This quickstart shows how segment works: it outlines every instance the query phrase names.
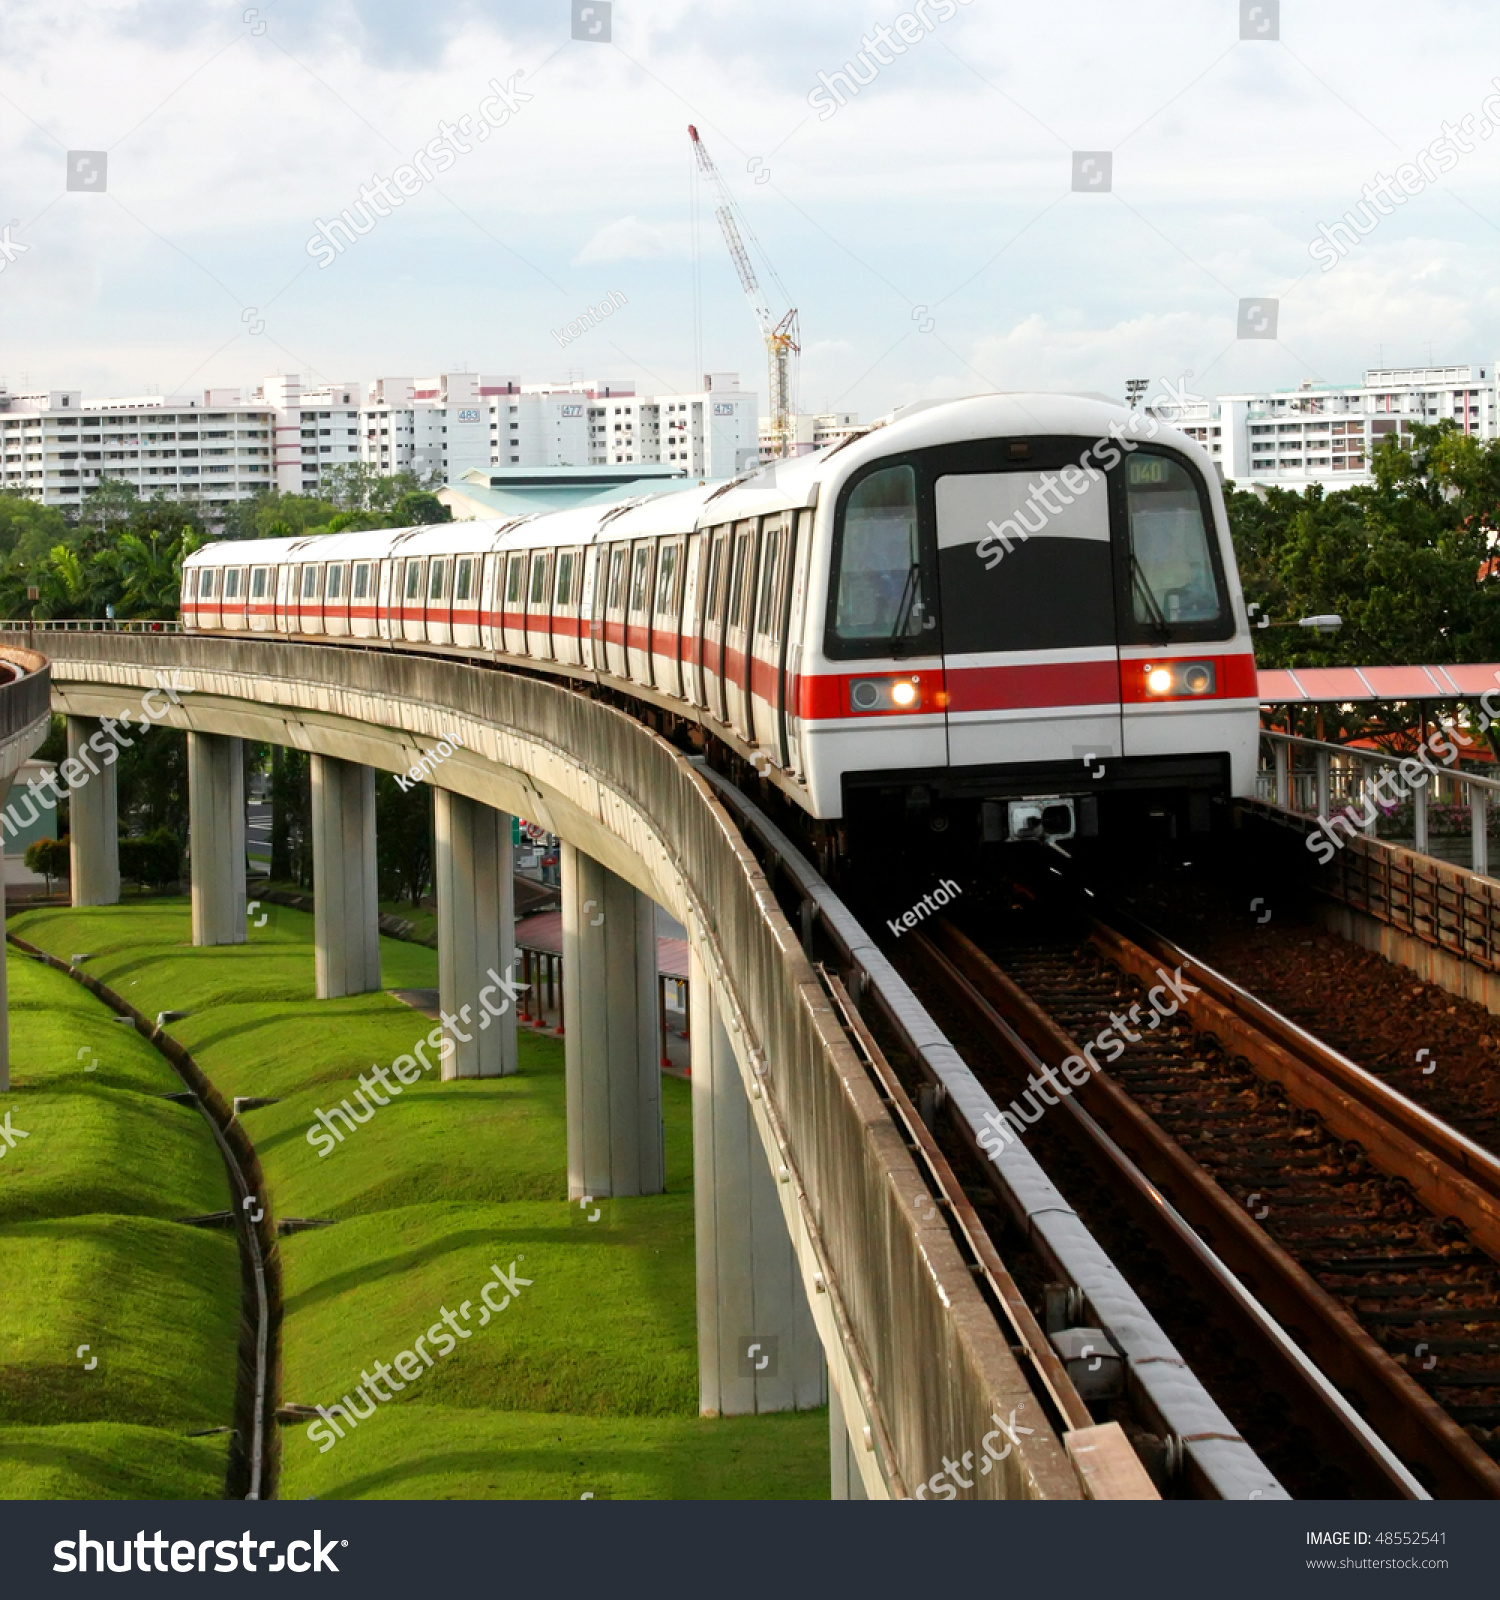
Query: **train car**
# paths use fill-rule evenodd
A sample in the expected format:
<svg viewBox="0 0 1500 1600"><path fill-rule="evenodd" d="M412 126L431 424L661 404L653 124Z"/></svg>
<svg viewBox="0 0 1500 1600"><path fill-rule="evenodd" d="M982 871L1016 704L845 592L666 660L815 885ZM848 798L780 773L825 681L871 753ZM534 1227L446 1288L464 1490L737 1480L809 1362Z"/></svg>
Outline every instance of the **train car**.
<svg viewBox="0 0 1500 1600"><path fill-rule="evenodd" d="M184 563L182 617L188 630L456 654L600 684L734 751L820 825L883 819L986 840L1051 839L1137 828L1206 830L1215 796L1252 794L1258 731L1258 680L1218 476L1203 449L1161 419L1098 398L1016 393L912 406L832 449L768 464L738 480L526 518L208 545Z"/></svg>

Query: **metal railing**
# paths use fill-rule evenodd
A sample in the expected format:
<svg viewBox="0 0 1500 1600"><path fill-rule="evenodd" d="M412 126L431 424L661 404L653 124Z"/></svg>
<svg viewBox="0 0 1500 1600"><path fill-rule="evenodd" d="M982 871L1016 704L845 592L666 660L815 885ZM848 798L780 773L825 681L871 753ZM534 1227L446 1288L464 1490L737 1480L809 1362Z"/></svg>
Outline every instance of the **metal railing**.
<svg viewBox="0 0 1500 1600"><path fill-rule="evenodd" d="M1340 836L1353 829L1368 838L1380 838L1383 823L1388 835L1409 840L1418 854L1433 855L1433 837L1468 837L1470 870L1482 876L1490 876L1489 830L1492 815L1500 813L1500 780L1446 765L1428 750L1428 763L1409 756L1342 746L1262 729L1262 759L1257 778L1257 796L1284 809L1330 823Z"/></svg>
<svg viewBox="0 0 1500 1600"><path fill-rule="evenodd" d="M184 629L180 620L130 619L35 619L24 618L20 619L0 620L0 634L21 634L71 632L138 633L182 633Z"/></svg>

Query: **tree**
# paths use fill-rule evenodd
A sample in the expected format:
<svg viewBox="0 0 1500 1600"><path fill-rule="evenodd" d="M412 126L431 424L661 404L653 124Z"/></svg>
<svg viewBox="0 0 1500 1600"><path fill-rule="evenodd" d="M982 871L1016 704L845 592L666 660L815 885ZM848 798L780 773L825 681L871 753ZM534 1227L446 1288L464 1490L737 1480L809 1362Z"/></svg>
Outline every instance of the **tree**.
<svg viewBox="0 0 1500 1600"><path fill-rule="evenodd" d="M393 520L396 527L447 522L452 520L452 509L442 503L435 494L423 489L404 493L393 507Z"/></svg>
<svg viewBox="0 0 1500 1600"><path fill-rule="evenodd" d="M376 817L377 867L381 897L390 900L404 898L414 907L418 907L431 879L433 863L433 807L430 787L424 783L412 785L404 793L392 775L376 773Z"/></svg>
<svg viewBox="0 0 1500 1600"><path fill-rule="evenodd" d="M70 869L70 846L67 836L60 840L40 838L27 847L23 859L27 870L42 874L46 880L48 896L52 891L52 879L68 877Z"/></svg>

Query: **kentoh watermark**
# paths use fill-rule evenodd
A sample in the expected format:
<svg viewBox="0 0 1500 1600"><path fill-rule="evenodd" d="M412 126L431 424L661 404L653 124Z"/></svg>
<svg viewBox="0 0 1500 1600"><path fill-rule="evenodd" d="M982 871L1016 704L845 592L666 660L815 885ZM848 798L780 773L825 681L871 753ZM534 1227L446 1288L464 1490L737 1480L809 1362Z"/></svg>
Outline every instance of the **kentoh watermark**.
<svg viewBox="0 0 1500 1600"><path fill-rule="evenodd" d="M1459 745L1471 748L1475 741L1456 725L1448 729L1438 728L1418 746L1416 755L1400 759L1396 766L1384 768L1369 786L1362 806L1357 810L1351 806L1318 821L1317 827L1306 836L1306 848L1317 857L1320 865L1328 865L1346 842L1374 826L1385 807L1393 809L1441 774L1429 757L1436 754L1448 770L1460 757ZM1489 705L1491 697L1500 695L1500 690L1486 690L1479 700L1488 722L1495 721L1500 712Z"/></svg>
<svg viewBox="0 0 1500 1600"><path fill-rule="evenodd" d="M370 1073L380 1086L361 1073L353 1097L364 1109L363 1115L353 1108L348 1097L330 1110L315 1107L315 1119L306 1132L306 1141L317 1149L320 1159L328 1154L360 1125L370 1122L376 1110L391 1103L391 1099L455 1055L458 1042L471 1043L475 1035L461 1030L459 1023L471 1026L472 1006L465 1004L454 1015L440 1010L440 1023L413 1047L412 1053L398 1056L388 1068L372 1062ZM483 1031L510 1009L511 1003L532 986L500 977L492 967L486 974L493 981L479 991L479 1031ZM497 1004L489 997L500 993L505 997ZM437 1060L428 1059L428 1050L435 1052ZM394 1073L399 1082L392 1082L389 1073Z"/></svg>
<svg viewBox="0 0 1500 1600"><path fill-rule="evenodd" d="M907 47L921 42L958 14L959 7L971 4L973 0L918 0L916 5L900 14L889 24L881 24L860 39L861 48L852 61L845 61L842 68L818 73L818 84L807 95L808 105L819 113L819 120L828 120L847 103L845 90L851 99L874 81L883 67L892 65L896 56L905 54ZM881 55L882 48L894 51L894 55ZM862 75L858 67L864 67L866 75Z"/></svg>
<svg viewBox="0 0 1500 1600"><path fill-rule="evenodd" d="M1466 113L1457 127L1444 119L1441 132L1409 162L1399 165L1391 176L1380 171L1362 187L1362 201L1333 223L1319 222L1318 236L1308 244L1309 255L1321 263L1324 273L1331 270L1379 226L1380 222L1425 190L1477 148L1472 135L1487 141L1500 125L1500 77L1490 80L1495 91L1484 100L1478 113Z"/></svg>
<svg viewBox="0 0 1500 1600"><path fill-rule="evenodd" d="M446 732L433 749L424 750L421 759L404 773L396 775L396 783L403 792L408 792L413 785L431 777L437 766L450 757L456 748L467 748L456 735Z"/></svg>
<svg viewBox="0 0 1500 1600"><path fill-rule="evenodd" d="M525 69L517 69L503 84L495 77L488 82L492 93L477 106L477 121L469 113L459 117L456 127L445 119L438 122L438 133L388 176L377 173L359 187L359 199L329 221L319 218L305 248L323 270L359 238L371 232L377 223L455 165L459 155L471 154L474 147L465 138L481 143L509 121L533 96L515 86Z"/></svg>
<svg viewBox="0 0 1500 1600"><path fill-rule="evenodd" d="M923 896L918 903L898 918L886 920L894 936L899 937L906 931L915 927L928 916L946 907L963 892L960 885L950 879L944 879L936 889Z"/></svg>
<svg viewBox="0 0 1500 1600"><path fill-rule="evenodd" d="M1044 531L1049 522L1081 498L1128 454L1159 436L1159 417L1170 410L1180 415L1182 408L1202 398L1186 391L1184 378L1175 385L1164 379L1165 396L1156 396L1144 410L1130 409L1126 423L1110 422L1106 437L1099 438L1081 452L1076 465L1065 466L1056 474L1043 471L1030 486L1026 501L1011 515L998 523L987 518L987 535L979 540L974 549L988 571L1031 537Z"/></svg>
<svg viewBox="0 0 1500 1600"><path fill-rule="evenodd" d="M1025 1094L1012 1100L1006 1109L986 1113L976 1139L993 1161L1053 1107L1104 1069L1093 1053L1098 1050L1109 1064L1121 1058L1128 1044L1134 1044L1186 1005L1188 997L1201 991L1184 980L1179 966L1170 977L1158 966L1155 972L1162 982L1148 991L1149 1016L1143 1019L1139 1002L1132 1003L1122 1014L1110 1013L1110 1026L1100 1031L1090 1043L1055 1067L1043 1064L1039 1073L1029 1074ZM1023 1101L1031 1107L1031 1116L1024 1110ZM1165 1002L1168 995L1173 997L1171 1005Z"/></svg>
<svg viewBox="0 0 1500 1600"><path fill-rule="evenodd" d="M565 324L562 330L552 329L552 336L564 347L590 330L600 322L613 315L614 311L628 305L628 299L622 291L614 290L595 307L587 307L581 317Z"/></svg>
<svg viewBox="0 0 1500 1600"><path fill-rule="evenodd" d="M77 754L60 761L55 769L27 782L25 795L10 802L0 814L0 840L16 836L37 822L43 811L54 810L67 793L83 788L102 772L92 757L98 755L106 769L114 766L124 748L133 747L136 741L120 729L138 728L137 737L148 732L169 714L170 706L152 707L151 700L164 698L174 706L181 704L181 695L191 692L180 684L181 670L173 669L170 684L164 673L157 672L158 687L146 691L141 700L139 716L126 710L113 717L100 717L100 728L78 747ZM52 799L39 803L38 796L45 796L50 788Z"/></svg>
<svg viewBox="0 0 1500 1600"><path fill-rule="evenodd" d="M392 1401L396 1393L417 1382L436 1363L426 1345L436 1346L438 1357L445 1358L457 1348L459 1340L471 1338L474 1331L460 1324L469 1320L474 1300L464 1300L455 1312L440 1305L439 1320L413 1341L411 1348L400 1351L391 1362L373 1361L374 1375L362 1369L360 1385L330 1406L315 1406L320 1420L307 1425L307 1438L320 1444L320 1453L328 1453L346 1434L334 1416L339 1413L352 1430L375 1413L378 1404ZM512 1260L507 1271L492 1263L493 1278L485 1281L478 1296L483 1308L478 1324L482 1329L519 1297L522 1288L532 1286L534 1280L517 1275L522 1256ZM489 1297L496 1288L507 1291L498 1304ZM359 1410L353 1396L361 1396L369 1409ZM382 1380L392 1392L381 1392Z"/></svg>

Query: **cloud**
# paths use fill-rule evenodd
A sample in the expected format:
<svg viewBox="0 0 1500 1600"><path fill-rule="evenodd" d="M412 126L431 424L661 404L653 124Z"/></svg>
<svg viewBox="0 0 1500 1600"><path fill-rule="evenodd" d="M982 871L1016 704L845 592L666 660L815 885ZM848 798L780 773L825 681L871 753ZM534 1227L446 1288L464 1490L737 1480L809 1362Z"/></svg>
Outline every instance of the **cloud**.
<svg viewBox="0 0 1500 1600"><path fill-rule="evenodd" d="M599 228L573 259L575 264L624 260L648 260L688 256L691 250L690 230L682 224L657 225L645 222L632 214Z"/></svg>

